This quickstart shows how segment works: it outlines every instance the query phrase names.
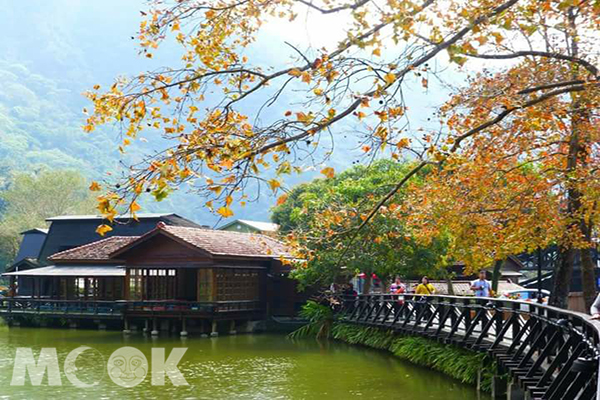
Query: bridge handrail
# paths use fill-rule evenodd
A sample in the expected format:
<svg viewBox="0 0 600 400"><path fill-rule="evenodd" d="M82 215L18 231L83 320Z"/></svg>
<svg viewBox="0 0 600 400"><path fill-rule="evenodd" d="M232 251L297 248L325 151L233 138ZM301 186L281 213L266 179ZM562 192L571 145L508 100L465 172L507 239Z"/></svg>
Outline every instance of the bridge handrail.
<svg viewBox="0 0 600 400"><path fill-rule="evenodd" d="M261 309L263 305L263 301L253 300L202 301L170 300L115 300L73 299L69 300L59 299L52 299L21 297L5 297L0 299L0 310L4 309L9 311L16 310L46 311L58 311L63 312L74 311L91 310L97 313L99 308L105 314L109 314L122 313L126 311L157 311L158 308L165 308L165 311L176 311L203 310L215 312L222 311L249 310L254 310Z"/></svg>
<svg viewBox="0 0 600 400"><path fill-rule="evenodd" d="M397 300L399 296L405 299L423 299L421 298L435 299L454 300L458 302L470 301L481 305L502 303L511 304L525 305L538 310L545 310L580 320L587 325L594 329L599 338L600 336L600 321L592 320L590 315L575 311L563 309L545 304L541 304L534 301L529 301L504 298L486 297L466 296L446 295L432 294L424 295L411 293L395 294L381 294L376 293L372 294L361 294L356 296L357 299L366 298L381 298L391 300ZM520 312L514 308L504 307L516 312ZM341 297L348 297L343 295Z"/></svg>
<svg viewBox="0 0 600 400"><path fill-rule="evenodd" d="M395 294L342 295L334 307L341 319L347 322L389 329L412 335L421 335L492 354L535 397L554 399L594 399L598 390L598 365L600 361L600 322L590 319L589 315L534 302L501 298L440 295L421 295L406 293Z"/></svg>

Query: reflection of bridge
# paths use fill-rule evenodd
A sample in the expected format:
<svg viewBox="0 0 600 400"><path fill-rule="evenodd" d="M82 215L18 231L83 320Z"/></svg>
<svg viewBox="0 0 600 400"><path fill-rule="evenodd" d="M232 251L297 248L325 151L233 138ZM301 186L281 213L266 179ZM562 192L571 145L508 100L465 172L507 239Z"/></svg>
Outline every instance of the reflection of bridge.
<svg viewBox="0 0 600 400"><path fill-rule="evenodd" d="M598 361L600 357L600 323L589 320L589 316L538 304L508 300L449 296L381 295L367 295L345 302L342 319L346 322L389 329L401 334L425 336L440 342L456 345L476 351L488 353L496 359L502 371L510 376L511 383L519 386L530 399L598 399Z"/></svg>

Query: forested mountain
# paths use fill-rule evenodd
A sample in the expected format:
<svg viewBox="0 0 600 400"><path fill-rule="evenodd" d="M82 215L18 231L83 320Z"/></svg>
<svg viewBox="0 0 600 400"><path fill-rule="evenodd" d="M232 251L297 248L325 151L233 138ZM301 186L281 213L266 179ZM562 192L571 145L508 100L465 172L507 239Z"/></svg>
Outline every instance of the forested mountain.
<svg viewBox="0 0 600 400"><path fill-rule="evenodd" d="M104 128L87 135L81 128L85 117L82 111L88 104L82 93L96 84L109 85L115 77L157 67L165 59L152 61L138 55L133 37L139 23L140 11L145 8L143 1L129 1L77 2L64 0L20 2L0 0L0 83L0 184L3 188L9 183L11 174L20 171L36 172L42 169L74 169L91 179L102 179L107 172L118 173L121 157L117 149L120 138L116 129ZM203 200L181 191L161 203L145 202L145 211L174 211L203 223L214 224L219 219L202 207ZM125 154L129 162L148 152L160 148L160 144L150 138L149 143L140 143ZM268 219L268 205L261 207L248 207L239 211L236 217ZM266 198L265 202L274 202L272 198Z"/></svg>
<svg viewBox="0 0 600 400"><path fill-rule="evenodd" d="M121 159L130 163L151 152L165 147L159 138L148 135L148 142L136 142L123 157L117 150L120 140L117 127L105 126L87 135L81 128L85 119L83 109L91 105L81 94L97 84L107 87L119 76L130 76L142 71L153 70L179 61L181 54L175 45L164 44L151 60L139 54L135 35L147 4L141 0L76 1L72 0L33 0L25 2L0 0L0 94L0 185L6 185L13 171L35 172L43 168L58 169L74 169L90 179L101 180L107 172L118 173ZM203 208L204 200L183 190L157 204L149 199L141 202L145 211L174 211L205 224L217 224L220 219ZM251 193L250 197L258 196L258 202L249 202L246 207L234 206L235 218L267 220L275 198L267 189L258 193ZM344 139L336 144L335 151L326 163L338 172L349 166L362 155L361 144ZM253 56L266 62L274 57L295 53L285 42L306 31L301 29L273 39L270 48L251 49ZM320 172L318 166L299 176L294 176L286 180L288 187L311 179ZM262 113L267 118L271 115L283 115L287 109L275 106ZM354 127L349 125L335 134L345 137ZM328 151L325 145L319 150L321 157ZM296 165L302 167L303 163L298 161Z"/></svg>

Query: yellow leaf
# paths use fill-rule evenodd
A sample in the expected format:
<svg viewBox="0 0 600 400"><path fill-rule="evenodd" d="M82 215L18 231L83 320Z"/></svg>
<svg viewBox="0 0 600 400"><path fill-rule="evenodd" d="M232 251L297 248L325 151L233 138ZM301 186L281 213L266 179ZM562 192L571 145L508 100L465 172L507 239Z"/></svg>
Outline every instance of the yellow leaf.
<svg viewBox="0 0 600 400"><path fill-rule="evenodd" d="M284 195L279 196L276 203L277 206L283 205L286 201L288 197L288 195L286 194L282 194Z"/></svg>
<svg viewBox="0 0 600 400"><path fill-rule="evenodd" d="M320 172L328 178L333 178L335 174L335 172L334 168L330 167L327 167L320 171Z"/></svg>
<svg viewBox="0 0 600 400"><path fill-rule="evenodd" d="M234 215L233 211L228 207L222 207L217 210L217 213L226 218L230 217Z"/></svg>
<svg viewBox="0 0 600 400"><path fill-rule="evenodd" d="M308 84L311 82L311 77L310 73L309 73L305 71L301 74L302 76L301 81Z"/></svg>
<svg viewBox="0 0 600 400"><path fill-rule="evenodd" d="M233 161L230 159L223 159L222 161L221 159L220 165L228 169L231 169L233 166Z"/></svg>
<svg viewBox="0 0 600 400"><path fill-rule="evenodd" d="M99 191L101 190L101 186L95 181L93 181L90 186L89 189L91 191Z"/></svg>
<svg viewBox="0 0 600 400"><path fill-rule="evenodd" d="M390 72L384 76L384 78L385 82L389 85L393 84L396 80L396 76L394 73Z"/></svg>
<svg viewBox="0 0 600 400"><path fill-rule="evenodd" d="M396 145L399 148L405 148L409 146L410 144L410 139L406 138L401 138Z"/></svg>
<svg viewBox="0 0 600 400"><path fill-rule="evenodd" d="M231 204L233 200L232 196L228 195L226 198L226 206L232 205Z"/></svg>
<svg viewBox="0 0 600 400"><path fill-rule="evenodd" d="M218 196L221 192L223 189L223 187L221 186L211 186L207 189L211 191L216 195Z"/></svg>
<svg viewBox="0 0 600 400"><path fill-rule="evenodd" d="M108 225L104 224L97 227L99 228L96 229L96 233L101 234L99 235L103 236L108 232L112 231L114 229Z"/></svg>
<svg viewBox="0 0 600 400"><path fill-rule="evenodd" d="M302 75L302 72L297 69L293 69L289 71L288 74L295 77L298 77Z"/></svg>
<svg viewBox="0 0 600 400"><path fill-rule="evenodd" d="M381 55L381 49L379 48L377 48L372 51L372 54L378 57L382 56Z"/></svg>
<svg viewBox="0 0 600 400"><path fill-rule="evenodd" d="M141 208L134 200L130 205L130 212L133 213L134 213L140 210Z"/></svg>
<svg viewBox="0 0 600 400"><path fill-rule="evenodd" d="M281 187L281 182L276 179L272 179L268 181L269 186L274 192L277 191L278 188Z"/></svg>
<svg viewBox="0 0 600 400"><path fill-rule="evenodd" d="M307 114L306 114L303 112L297 112L296 115L298 121L302 122L307 125L311 123L314 119L314 117L311 113Z"/></svg>
<svg viewBox="0 0 600 400"><path fill-rule="evenodd" d="M314 94L318 96L321 96L323 94L323 90L319 88L315 88L313 91Z"/></svg>

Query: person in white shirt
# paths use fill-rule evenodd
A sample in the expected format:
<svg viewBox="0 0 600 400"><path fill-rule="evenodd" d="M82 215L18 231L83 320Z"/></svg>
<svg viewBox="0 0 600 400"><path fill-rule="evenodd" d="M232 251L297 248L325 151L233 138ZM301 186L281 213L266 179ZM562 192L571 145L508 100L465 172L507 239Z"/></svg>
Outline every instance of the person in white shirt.
<svg viewBox="0 0 600 400"><path fill-rule="evenodd" d="M486 271L480 271L478 279L471 282L471 288L475 293L475 297L490 297L491 286L490 282L486 280Z"/></svg>
<svg viewBox="0 0 600 400"><path fill-rule="evenodd" d="M406 289L406 285L404 284L399 276L397 276L394 282L394 283L391 284L390 289L390 294L398 294L405 293Z"/></svg>

